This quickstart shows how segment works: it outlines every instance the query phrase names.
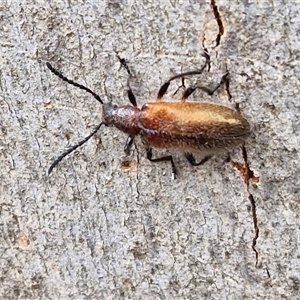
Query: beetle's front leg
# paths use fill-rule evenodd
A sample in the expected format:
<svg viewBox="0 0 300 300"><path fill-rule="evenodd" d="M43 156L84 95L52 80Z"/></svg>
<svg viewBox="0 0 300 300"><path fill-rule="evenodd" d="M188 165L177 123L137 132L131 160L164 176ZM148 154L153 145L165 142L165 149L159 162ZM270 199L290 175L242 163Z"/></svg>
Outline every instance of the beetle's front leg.
<svg viewBox="0 0 300 300"><path fill-rule="evenodd" d="M131 104L135 107L137 107L137 103L136 98L130 86L130 78L134 77L133 76L125 59L120 57L116 52L116 55L120 63L126 70L129 76L127 83L128 88L127 91L128 98Z"/></svg>
<svg viewBox="0 0 300 300"><path fill-rule="evenodd" d="M126 139L126 143L124 147L124 151L126 155L129 155L130 154L130 150L134 141L134 136L128 136L127 141Z"/></svg>

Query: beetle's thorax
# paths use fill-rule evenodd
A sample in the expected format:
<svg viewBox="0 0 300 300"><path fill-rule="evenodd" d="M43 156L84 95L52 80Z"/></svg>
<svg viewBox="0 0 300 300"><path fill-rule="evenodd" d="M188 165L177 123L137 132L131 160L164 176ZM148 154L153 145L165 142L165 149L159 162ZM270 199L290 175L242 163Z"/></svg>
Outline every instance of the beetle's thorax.
<svg viewBox="0 0 300 300"><path fill-rule="evenodd" d="M139 119L140 109L129 105L119 107L115 105L110 102L103 104L103 114L102 112L103 121L106 126L113 126L126 133L130 135L135 135L139 134L140 130L137 123L138 117Z"/></svg>

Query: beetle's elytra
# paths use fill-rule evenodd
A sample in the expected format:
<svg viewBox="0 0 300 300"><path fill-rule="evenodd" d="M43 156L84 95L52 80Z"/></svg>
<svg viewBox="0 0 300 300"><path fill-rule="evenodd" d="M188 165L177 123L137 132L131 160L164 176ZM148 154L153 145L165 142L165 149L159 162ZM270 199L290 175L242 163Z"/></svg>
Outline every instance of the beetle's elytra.
<svg viewBox="0 0 300 300"><path fill-rule="evenodd" d="M215 153L221 151L227 151L237 145L242 144L251 132L250 125L246 119L238 112L225 106L208 103L186 102L187 98L198 88L203 90L210 95L214 93L224 82L228 80L228 74L224 75L221 81L215 89L211 90L201 86L192 86L185 90L182 97L181 102L166 102L160 101L166 92L172 80L202 73L205 67L200 70L183 73L172 77L162 85L158 93L157 101L143 105L141 109L138 109L136 99L130 87L128 87L128 96L132 105L118 106L112 103L103 103L100 97L88 88L73 81L65 77L57 70L52 67L50 63L46 63L47 67L56 75L63 80L92 94L103 106L102 121L91 134L59 156L52 164L47 172L50 174L55 166L65 157L87 141L99 130L102 125L113 126L129 135L124 150L128 155L131 146L136 135L140 135L143 142L146 147L147 157L151 162L166 161L170 161L174 175L176 176L176 169L172 156L166 156L158 158L152 158L152 148L178 149L184 152L186 157L191 164L195 166L201 165L205 162ZM196 162L193 153L199 153L205 156L200 162ZM120 59L120 61L125 67L130 76L131 74L124 60Z"/></svg>

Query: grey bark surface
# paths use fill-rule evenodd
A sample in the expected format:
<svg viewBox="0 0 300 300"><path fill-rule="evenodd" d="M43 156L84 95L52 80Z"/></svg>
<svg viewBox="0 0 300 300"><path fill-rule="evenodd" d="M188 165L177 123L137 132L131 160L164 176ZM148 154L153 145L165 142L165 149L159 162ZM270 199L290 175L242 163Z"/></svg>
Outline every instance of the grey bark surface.
<svg viewBox="0 0 300 300"><path fill-rule="evenodd" d="M0 98L0 164L0 299L290 299L299 299L300 277L299 225L300 203L300 154L299 48L299 2L265 1L99 1L12 1L0 2L1 45ZM252 213L246 186L240 172L224 161L227 153L215 157L200 168L190 166L182 154L170 151L155 151L155 156L171 153L180 172L177 180L173 180L170 163L149 163L142 144L137 138L129 159L123 152L126 136L114 128L103 128L96 137L61 162L48 178L46 171L53 159L90 132L101 120L101 106L92 96L61 81L46 68L45 62L49 61L65 75L91 88L106 102L111 101L120 105L129 104L126 93L128 75L117 59L116 53L126 60L134 76L130 82L140 106L155 99L159 88L171 75L200 68L204 62L202 55L205 47L210 56L211 70L186 81L186 85L194 83L215 85L228 70L230 74L231 104L223 88L212 98L197 90L190 101L208 101L230 106L239 103L241 113L253 124L253 132L246 145L250 167L259 179L257 183L250 181L249 190L255 199L260 233L257 241L258 265L252 247L254 232ZM171 96L181 84L180 80L171 84L167 99L180 99L181 88L176 95ZM231 160L243 164L241 149L237 148L231 152ZM124 168L121 163L128 160L133 168ZM217 10L221 16L218 23Z"/></svg>

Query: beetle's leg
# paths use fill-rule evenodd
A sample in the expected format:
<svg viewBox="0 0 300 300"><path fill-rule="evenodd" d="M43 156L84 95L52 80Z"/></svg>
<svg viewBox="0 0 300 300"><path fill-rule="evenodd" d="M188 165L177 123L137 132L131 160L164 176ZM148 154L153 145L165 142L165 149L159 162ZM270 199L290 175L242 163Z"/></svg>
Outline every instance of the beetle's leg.
<svg viewBox="0 0 300 300"><path fill-rule="evenodd" d="M220 83L212 90L207 89L209 88L203 87L198 87L208 93L208 95L213 95L214 92L220 87L224 84L226 84L226 88L229 82L229 73L227 72L226 74L222 76Z"/></svg>
<svg viewBox="0 0 300 300"><path fill-rule="evenodd" d="M182 102L185 102L188 97L197 89L200 89L207 93L209 95L213 95L214 92L218 89L224 84L226 84L226 87L228 87L229 81L229 73L226 73L226 74L222 76L220 83L213 89L210 89L206 87L202 86L191 86L189 87L185 90L181 99Z"/></svg>
<svg viewBox="0 0 300 300"><path fill-rule="evenodd" d="M186 100L197 88L196 86L191 86L187 88L184 92L181 99L182 102L185 102Z"/></svg>
<svg viewBox="0 0 300 300"><path fill-rule="evenodd" d="M186 76L197 75L202 74L207 65L209 66L210 63L209 56L208 56L204 54L203 56L206 58L206 61L203 67L199 70L191 71L179 74L172 77L161 86L158 93L157 97L157 101L160 101L165 94L166 93L171 81L172 81L179 78L183 78Z"/></svg>
<svg viewBox="0 0 300 300"><path fill-rule="evenodd" d="M209 95L211 95L219 88L220 84L219 83L218 87L212 90L209 89L209 88L201 86L191 86L185 90L181 99L182 102L185 102L188 97L197 89L200 89L204 91Z"/></svg>
<svg viewBox="0 0 300 300"><path fill-rule="evenodd" d="M154 162L170 161L171 162L172 170L173 175L174 173L174 178L178 177L177 176L177 172L174 161L173 162L173 157L171 155L158 158L152 158L152 148L148 148L146 149L147 155L147 157L149 161Z"/></svg>
<svg viewBox="0 0 300 300"><path fill-rule="evenodd" d="M134 77L133 76L127 63L125 59L120 57L116 52L116 55L118 59L121 64L126 70L127 72L130 77Z"/></svg>
<svg viewBox="0 0 300 300"><path fill-rule="evenodd" d="M159 90L157 98L157 101L160 101L167 91L168 88L171 82L172 81L179 78L183 78L186 76L197 75L202 74L202 73L206 66L206 64L199 70L191 71L179 74L172 77L167 81L163 84Z"/></svg>
<svg viewBox="0 0 300 300"><path fill-rule="evenodd" d="M129 79L128 81L128 88L127 92L129 100L134 107L137 107L137 104L135 95L134 95L132 90L129 84Z"/></svg>
<svg viewBox="0 0 300 300"><path fill-rule="evenodd" d="M205 156L200 162L196 162L196 161L194 157L191 153L185 153L185 155L187 159L192 166L198 166L203 164L209 160L212 156L212 155Z"/></svg>
<svg viewBox="0 0 300 300"><path fill-rule="evenodd" d="M126 141L125 148L124 146L124 151L126 154L127 155L131 154L130 153L130 149L132 145L134 140L134 136L128 136L127 140Z"/></svg>
<svg viewBox="0 0 300 300"><path fill-rule="evenodd" d="M137 107L137 103L136 98L130 86L129 80L133 77L133 76L125 59L120 57L116 52L116 55L118 59L121 64L126 70L129 76L127 83L128 88L127 93L130 103L135 107Z"/></svg>

